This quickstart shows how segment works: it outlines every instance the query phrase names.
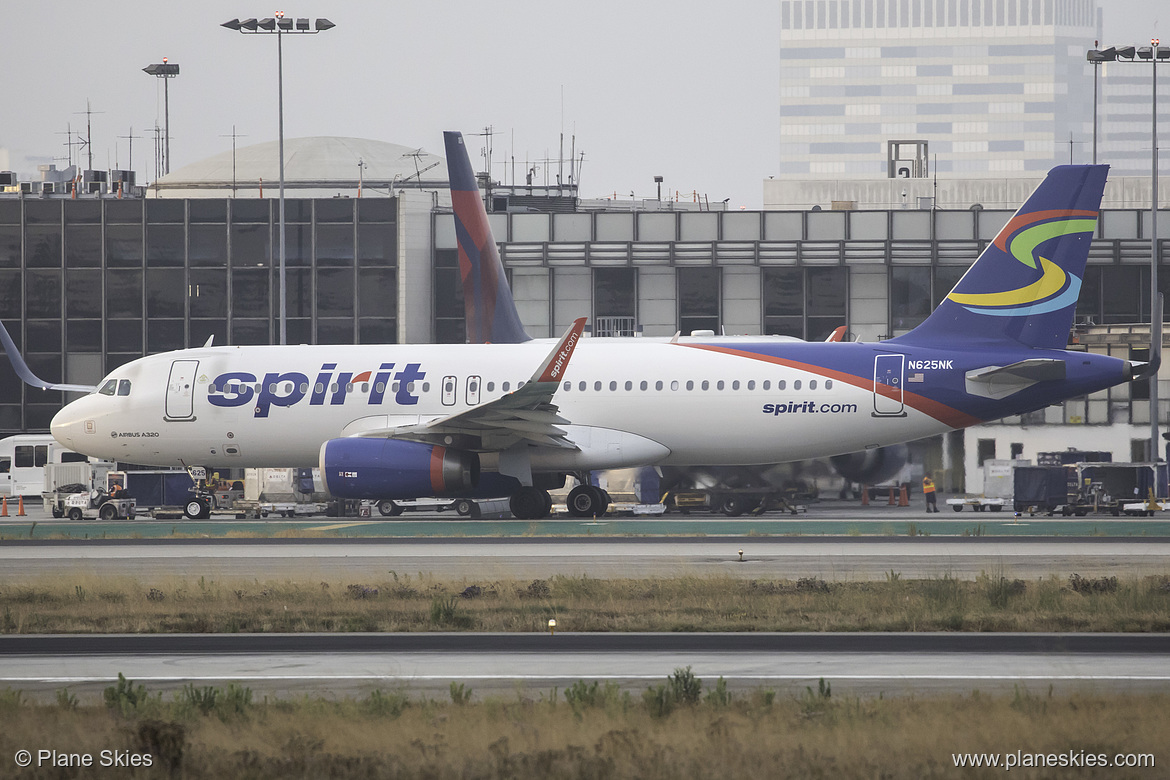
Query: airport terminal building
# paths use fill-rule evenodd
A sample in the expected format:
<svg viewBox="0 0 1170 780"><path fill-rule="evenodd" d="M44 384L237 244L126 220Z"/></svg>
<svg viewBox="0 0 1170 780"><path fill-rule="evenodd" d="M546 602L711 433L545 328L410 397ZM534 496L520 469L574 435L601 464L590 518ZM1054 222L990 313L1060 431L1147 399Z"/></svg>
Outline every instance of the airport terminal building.
<svg viewBox="0 0 1170 780"><path fill-rule="evenodd" d="M1011 209L904 209L700 211L691 204L652 201L639 204L578 200L571 188L496 187L487 194L492 224L525 327L534 338L558 335L577 317L588 316L594 337L664 336L703 329L726 334L784 334L817 341L844 324L852 337L872 342L906 332L926 316L1010 217ZM36 373L49 380L91 384L112 369L143 354L206 344L275 344L277 331L277 202L267 174L263 193L224 186L221 167L195 164L135 193L11 192L0 196L0 315ZM331 139L299 139L321 170L288 165L287 238L288 342L326 344L463 341L463 312L454 229L444 180L378 176L373 186L357 181L349 153ZM916 457L949 476L943 487L971 489L979 461L1071 447L1112 451L1118 460L1142 452L1149 437L1148 408L1137 385L1122 386L999 424L959 432L917 447ZM1079 340L1086 348L1136 358L1148 340L1148 323L1150 214L1135 208L1112 208L1102 214L1078 308ZM7 369L0 376L0 434L45 430L63 397L26 387ZM401 162L403 147L363 140L366 159ZM253 164L275 169L274 156L261 149ZM1160 214L1160 236L1170 237L1170 216ZM1170 269L1161 269L1158 286L1170 290ZM1159 415L1166 423L1170 402L1163 401ZM1170 399L1170 383L1163 382L1160 397ZM443 165L429 175L446 177Z"/></svg>

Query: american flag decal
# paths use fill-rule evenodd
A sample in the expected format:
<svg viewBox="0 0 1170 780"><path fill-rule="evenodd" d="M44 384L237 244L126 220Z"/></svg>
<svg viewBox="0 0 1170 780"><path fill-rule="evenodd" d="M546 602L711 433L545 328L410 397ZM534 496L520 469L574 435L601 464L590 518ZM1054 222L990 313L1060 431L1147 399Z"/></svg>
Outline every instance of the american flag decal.
<svg viewBox="0 0 1170 780"><path fill-rule="evenodd" d="M920 372L909 375L907 382L911 383L922 383L924 380L924 374Z"/></svg>

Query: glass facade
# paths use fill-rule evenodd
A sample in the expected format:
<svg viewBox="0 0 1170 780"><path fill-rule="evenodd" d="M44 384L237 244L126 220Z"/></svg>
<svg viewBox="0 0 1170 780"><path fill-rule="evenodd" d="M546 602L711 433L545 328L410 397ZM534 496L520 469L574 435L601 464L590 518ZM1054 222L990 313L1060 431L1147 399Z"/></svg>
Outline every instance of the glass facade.
<svg viewBox="0 0 1170 780"><path fill-rule="evenodd" d="M846 269L842 267L822 268L770 268L761 270L761 293L765 334L785 335L812 341L822 341L838 327L847 324L848 278Z"/></svg>
<svg viewBox="0 0 1170 780"><path fill-rule="evenodd" d="M1092 75L1084 54L1099 34L1098 0L838 0L780 0L780 174L814 179L887 175L887 142L910 139L927 141L936 172L983 176L1026 176L1038 174L1067 159L1070 134L1083 145L1092 133Z"/></svg>
<svg viewBox="0 0 1170 780"><path fill-rule="evenodd" d="M145 354L197 346L214 337L215 345L275 344L278 329L277 218L275 203L267 200L183 199L121 200L117 199L0 199L0 315L33 371L46 380L92 385L106 372ZM353 344L397 341L397 199L286 199L288 343ZM26 390L12 371L0 374L0 434L45 429L63 402L62 394Z"/></svg>

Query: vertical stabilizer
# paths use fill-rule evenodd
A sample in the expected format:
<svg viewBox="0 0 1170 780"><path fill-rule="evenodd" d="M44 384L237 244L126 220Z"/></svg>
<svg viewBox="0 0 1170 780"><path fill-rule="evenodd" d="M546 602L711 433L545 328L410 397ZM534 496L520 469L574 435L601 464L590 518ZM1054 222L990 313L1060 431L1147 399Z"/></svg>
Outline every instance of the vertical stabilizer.
<svg viewBox="0 0 1170 780"><path fill-rule="evenodd" d="M495 240L492 235L485 208L461 133L445 131L444 135L465 305L467 339L469 343L519 343L531 340L523 328L510 291Z"/></svg>
<svg viewBox="0 0 1170 780"><path fill-rule="evenodd" d="M1108 165L1066 165L1053 168L1021 208L1012 217L938 307L919 327L893 341L917 345L947 347L959 342L1015 343L1038 348L1062 349L1067 345L1092 238L1096 230L1099 209L1108 170Z"/></svg>

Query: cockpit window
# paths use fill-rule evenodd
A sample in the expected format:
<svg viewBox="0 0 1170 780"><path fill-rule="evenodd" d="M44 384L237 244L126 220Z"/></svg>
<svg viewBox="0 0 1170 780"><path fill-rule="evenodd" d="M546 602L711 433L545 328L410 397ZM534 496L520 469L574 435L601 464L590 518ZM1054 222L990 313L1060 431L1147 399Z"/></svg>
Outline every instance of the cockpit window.
<svg viewBox="0 0 1170 780"><path fill-rule="evenodd" d="M118 396L126 396L130 395L131 389L131 381L126 379L118 381L118 387L117 392Z"/></svg>
<svg viewBox="0 0 1170 780"><path fill-rule="evenodd" d="M117 384L117 380L114 379L110 379L102 385L98 392L104 395L113 396L115 393Z"/></svg>

